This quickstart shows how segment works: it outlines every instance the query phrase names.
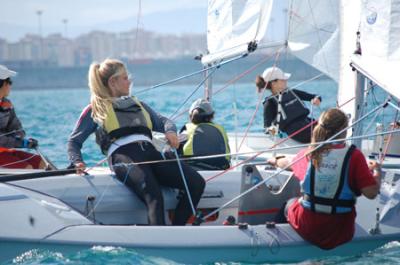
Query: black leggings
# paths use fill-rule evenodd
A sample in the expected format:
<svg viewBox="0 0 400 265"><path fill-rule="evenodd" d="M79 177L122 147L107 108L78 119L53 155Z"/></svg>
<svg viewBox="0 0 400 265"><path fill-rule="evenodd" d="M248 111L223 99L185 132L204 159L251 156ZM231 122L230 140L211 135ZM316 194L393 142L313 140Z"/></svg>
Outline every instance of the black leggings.
<svg viewBox="0 0 400 265"><path fill-rule="evenodd" d="M148 212L148 217L149 225L165 225L164 208L164 203L160 185L179 189L183 191L183 195L180 199L176 208L174 218L172 222L173 225L185 225L192 212L188 197L177 162L167 162L146 164L130 166L117 164L122 163L129 164L133 162L138 162L162 160L162 156L150 142L142 141L132 143L119 147L111 156L111 162L117 177L136 193L139 198L146 204ZM201 175L182 161L181 163L194 207L196 207L200 199L205 187L205 182Z"/></svg>
<svg viewBox="0 0 400 265"><path fill-rule="evenodd" d="M295 132L308 125L312 120L310 118L306 117L294 121L282 131L286 132L289 135ZM311 129L313 127L315 127L315 124L314 126L310 126L293 136L292 139L293 139L301 143L310 143L312 134Z"/></svg>
<svg viewBox="0 0 400 265"><path fill-rule="evenodd" d="M291 205L297 200L297 197L296 197L289 199L283 204L278 212L275 217L274 221L277 223L288 223L287 218L288 214L288 210Z"/></svg>

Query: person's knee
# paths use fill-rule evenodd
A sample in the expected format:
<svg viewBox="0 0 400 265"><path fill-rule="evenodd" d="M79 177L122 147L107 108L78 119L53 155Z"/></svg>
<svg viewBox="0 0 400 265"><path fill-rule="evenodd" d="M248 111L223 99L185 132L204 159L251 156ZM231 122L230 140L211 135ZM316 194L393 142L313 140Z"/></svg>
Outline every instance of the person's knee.
<svg viewBox="0 0 400 265"><path fill-rule="evenodd" d="M202 193L203 192L205 188L206 184L205 180L201 177L199 183L199 191L200 189Z"/></svg>
<svg viewBox="0 0 400 265"><path fill-rule="evenodd" d="M46 169L46 164L42 159L39 163L39 164L38 168L41 169Z"/></svg>
<svg viewBox="0 0 400 265"><path fill-rule="evenodd" d="M197 175L194 181L192 181L192 183L191 188L196 195L200 197L201 195L204 191L206 183L202 176L198 174L198 177Z"/></svg>
<svg viewBox="0 0 400 265"><path fill-rule="evenodd" d="M29 169L34 169L34 168L31 164L27 163L24 163L22 167L20 168Z"/></svg>

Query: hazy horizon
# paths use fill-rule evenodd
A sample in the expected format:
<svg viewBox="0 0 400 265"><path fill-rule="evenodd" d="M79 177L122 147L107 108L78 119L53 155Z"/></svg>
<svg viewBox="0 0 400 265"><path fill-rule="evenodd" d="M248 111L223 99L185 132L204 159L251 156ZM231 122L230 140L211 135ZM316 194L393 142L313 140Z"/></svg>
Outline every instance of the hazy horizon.
<svg viewBox="0 0 400 265"><path fill-rule="evenodd" d="M170 34L199 33L206 33L207 1L197 1L181 0L162 2L153 0L139 1L116 0L112 2L105 0L87 0L83 1L73 0L62 2L55 0L14 0L4 2L2 6L2 14L0 21L1 32L0 37L12 42L17 41L27 34L38 34L44 36L55 33L59 33L69 38L74 38L82 34L95 30L114 32L120 32L134 29L138 26L143 29L160 33ZM38 11L42 12L38 16Z"/></svg>
<svg viewBox="0 0 400 265"><path fill-rule="evenodd" d="M44 37L54 33L59 33L65 37L72 38L96 30L111 32L120 32L132 30L138 26L142 29L164 34L172 34L179 35L187 33L206 33L207 25L207 1L178 0L161 2L154 0L138 1L126 0L115 0L111 2L107 0L86 0L82 1L76 0L65 1L53 0L14 0L12 1L4 1L0 18L0 37L12 42L18 41L27 34L38 34ZM273 29L283 27L284 15L283 10L288 1L284 0L276 3L273 8L270 33L274 39L281 39L282 31ZM42 15L37 15L40 10Z"/></svg>

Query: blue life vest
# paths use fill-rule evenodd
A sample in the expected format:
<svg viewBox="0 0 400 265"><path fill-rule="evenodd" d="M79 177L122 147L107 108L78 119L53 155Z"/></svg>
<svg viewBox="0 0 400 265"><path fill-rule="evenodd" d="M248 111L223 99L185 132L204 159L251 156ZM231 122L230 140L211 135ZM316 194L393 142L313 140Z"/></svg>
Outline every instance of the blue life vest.
<svg viewBox="0 0 400 265"><path fill-rule="evenodd" d="M302 192L303 196L300 198L300 202L303 207L315 212L326 213L331 214L351 212L356 202L356 198L348 183L349 175L349 165L352 152L355 148L353 144L350 148L334 149L330 150L329 153L323 155L320 167L316 170L311 161L310 161L305 178L301 183Z"/></svg>

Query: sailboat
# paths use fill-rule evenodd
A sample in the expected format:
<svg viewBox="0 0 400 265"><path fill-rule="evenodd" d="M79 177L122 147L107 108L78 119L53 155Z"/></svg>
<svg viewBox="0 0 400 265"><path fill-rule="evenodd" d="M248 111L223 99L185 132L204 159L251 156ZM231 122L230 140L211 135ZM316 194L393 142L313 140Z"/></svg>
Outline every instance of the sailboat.
<svg viewBox="0 0 400 265"><path fill-rule="evenodd" d="M372 201L361 198L357 203L357 214L356 233L352 241L329 251L323 250L306 242L287 224L276 224L272 222L275 213L287 199L299 195L299 184L288 172L271 169L256 163L241 163L234 171L199 171L207 181L206 189L198 207L203 213L200 224L177 227L169 226L147 226L145 207L136 196L104 168L90 170L88 175L78 176L70 171L38 172L0 176L0 210L3 214L0 220L0 261L6 261L33 249L45 249L67 253L89 248L94 245L125 247L145 255L161 257L185 264L216 262L296 262L330 256L357 255L380 247L392 241L400 240L399 203L400 184L398 177L400 173L397 169L387 170L380 197ZM225 39L222 44L231 43L232 47L223 47L216 55L209 45L210 56L216 56L202 59L204 64L212 67L233 56L245 57L261 40L268 23L273 1L251 0L247 1L209 1L209 24L218 21L218 17L230 18L230 23L221 22L221 25L239 25L244 32L249 28L250 41ZM299 17L307 18L310 11L320 12L321 18L335 22L325 24L333 27L328 30L322 25L313 24L313 29L317 28L329 34L312 43L293 39L282 44L297 49L292 51L314 58L314 62L318 64L318 55L323 55L325 49L338 47L335 41L343 42L344 31L338 19L346 16L346 12L357 13L360 7L350 11L344 2L332 1L330 7L320 1L308 1L306 6L303 1L293 0L290 5ZM170 189L164 189L166 217L169 224L170 213L177 203L177 191ZM344 71L347 59L349 63L353 55L342 50L337 53L346 58L341 60L338 69ZM393 11L400 11L399 1L390 1ZM257 146L264 137L260 135L249 139ZM221 224L231 216L238 220L228 225ZM321 49L309 51L316 42ZM363 63L354 60L355 69ZM308 25L304 20L296 31L300 33L300 26ZM209 26L210 39L215 35ZM236 28L227 31L238 33ZM391 12L381 14L390 17ZM338 73L339 81L343 74ZM351 42L351 48L357 42Z"/></svg>

